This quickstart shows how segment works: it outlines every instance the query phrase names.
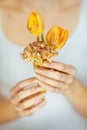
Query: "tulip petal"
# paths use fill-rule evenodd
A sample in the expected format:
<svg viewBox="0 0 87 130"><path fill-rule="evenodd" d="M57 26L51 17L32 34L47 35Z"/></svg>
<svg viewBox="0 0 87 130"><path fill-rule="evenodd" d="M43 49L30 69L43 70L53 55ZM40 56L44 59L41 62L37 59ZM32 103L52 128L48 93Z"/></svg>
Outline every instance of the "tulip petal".
<svg viewBox="0 0 87 130"><path fill-rule="evenodd" d="M48 32L46 36L46 43L53 46L54 45L55 47L55 45L59 40L59 31L57 26L56 25L52 27Z"/></svg>
<svg viewBox="0 0 87 130"><path fill-rule="evenodd" d="M65 30L60 27L59 27L56 25L54 25L48 32L46 36L46 43L50 45L51 46L55 47L55 50L58 50L62 48L65 44L68 37L68 30Z"/></svg>
<svg viewBox="0 0 87 130"><path fill-rule="evenodd" d="M39 35L43 32L44 28L44 24L43 20L37 12L32 12L28 18L27 26L29 31L35 35Z"/></svg>
<svg viewBox="0 0 87 130"><path fill-rule="evenodd" d="M61 35L59 43L61 44L57 45L58 46L54 49L58 50L62 48L65 44L68 38L68 30L63 30L62 34Z"/></svg>

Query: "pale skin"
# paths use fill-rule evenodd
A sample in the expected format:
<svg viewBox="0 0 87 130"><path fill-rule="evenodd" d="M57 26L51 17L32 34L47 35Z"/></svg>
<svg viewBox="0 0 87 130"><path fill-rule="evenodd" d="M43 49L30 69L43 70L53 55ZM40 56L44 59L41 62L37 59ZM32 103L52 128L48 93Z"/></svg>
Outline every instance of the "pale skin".
<svg viewBox="0 0 87 130"><path fill-rule="evenodd" d="M58 93L62 93L65 97L75 109L75 110L81 114L85 117L87 117L87 103L86 105L87 99L87 90L83 84L75 78L76 69L72 65L68 65L63 63L55 62L53 61L51 64L47 63L43 66L39 67L35 69L35 77L31 78L21 81L14 86L11 91L11 103L10 100L5 100L1 102L0 103L0 123L3 123L11 121L17 119L22 116L30 116L34 114L39 110L46 104L45 95L43 91L43 86L49 91ZM34 40L34 37L30 34L29 33L25 25L26 21L27 21L28 13L36 9L44 18L46 25L45 33L45 35L49 27L55 23L65 28L69 28L70 36L75 29L77 25L80 13L81 4L81 0L75 0L71 1L67 0L68 5L67 3L66 5L66 0L54 0L42 1L38 0L37 4L35 1L37 0L33 0L29 2L32 8L27 7L23 10L16 11L5 8L2 9L2 23L4 32L8 39L18 46L25 46L25 41L30 41ZM25 89L27 85L28 86L37 82L37 86L34 86L30 88ZM37 8L35 5L38 5L38 10ZM49 14L49 11L46 10L51 10ZM52 1L53 3L54 1L54 7L53 5ZM5 4L1 4L2 6ZM14 34L15 32L15 35L11 35ZM9 109L5 108L8 107ZM66 20L69 19L69 21ZM56 14L57 11L57 16ZM9 31L8 29L9 26ZM8 115L6 116L3 115Z"/></svg>

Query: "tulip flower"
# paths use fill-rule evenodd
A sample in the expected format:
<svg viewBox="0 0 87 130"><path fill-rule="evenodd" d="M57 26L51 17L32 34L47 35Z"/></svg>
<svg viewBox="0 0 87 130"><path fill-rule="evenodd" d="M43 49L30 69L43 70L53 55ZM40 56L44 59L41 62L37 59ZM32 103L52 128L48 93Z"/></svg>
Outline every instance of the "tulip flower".
<svg viewBox="0 0 87 130"><path fill-rule="evenodd" d="M37 12L32 12L29 17L28 19L27 26L29 30L32 34L36 35L37 39L38 43L39 41L39 37L41 34L41 38L44 42L43 32L44 28L44 24L43 20Z"/></svg>
<svg viewBox="0 0 87 130"><path fill-rule="evenodd" d="M46 43L50 45L51 46L55 47L55 50L58 50L62 48L65 44L67 40L68 36L68 30L65 30L60 27L59 27L56 25L54 25L48 32L46 36Z"/></svg>

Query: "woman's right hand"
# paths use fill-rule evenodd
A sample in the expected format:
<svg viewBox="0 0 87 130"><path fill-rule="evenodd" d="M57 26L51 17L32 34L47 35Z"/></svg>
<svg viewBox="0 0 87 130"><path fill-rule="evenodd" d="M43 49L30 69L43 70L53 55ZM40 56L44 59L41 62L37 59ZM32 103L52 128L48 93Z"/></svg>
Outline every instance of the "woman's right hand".
<svg viewBox="0 0 87 130"><path fill-rule="evenodd" d="M18 112L20 116L30 116L34 114L35 113L44 106L46 102L45 97L45 89L41 87L38 85L36 86L37 83L35 78L29 78L31 79L24 80L20 82L15 86L11 89L11 96L12 94L11 98L11 102L14 106L15 108Z"/></svg>

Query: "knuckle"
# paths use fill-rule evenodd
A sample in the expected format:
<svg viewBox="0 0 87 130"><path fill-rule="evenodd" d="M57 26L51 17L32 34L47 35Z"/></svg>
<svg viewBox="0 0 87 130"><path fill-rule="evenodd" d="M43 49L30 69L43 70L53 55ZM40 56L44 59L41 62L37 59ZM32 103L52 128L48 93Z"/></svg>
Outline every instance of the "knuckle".
<svg viewBox="0 0 87 130"><path fill-rule="evenodd" d="M62 68L62 70L66 70L67 66L65 64L61 64Z"/></svg>
<svg viewBox="0 0 87 130"><path fill-rule="evenodd" d="M21 104L21 108L24 109L27 107L27 103L25 102Z"/></svg>
<svg viewBox="0 0 87 130"><path fill-rule="evenodd" d="M19 82L18 81L17 85L20 89L24 84L26 81L27 83L27 80L23 80Z"/></svg>
<svg viewBox="0 0 87 130"><path fill-rule="evenodd" d="M33 110L29 110L28 115L31 116L34 114Z"/></svg>
<svg viewBox="0 0 87 130"><path fill-rule="evenodd" d="M60 86L59 86L61 90L63 90L67 88L68 88L68 84L67 84L64 82L60 82Z"/></svg>
<svg viewBox="0 0 87 130"><path fill-rule="evenodd" d="M72 77L71 83L70 83L71 85L74 81L75 77Z"/></svg>
<svg viewBox="0 0 87 130"><path fill-rule="evenodd" d="M34 77L32 77L31 80L36 80L36 78Z"/></svg>
<svg viewBox="0 0 87 130"><path fill-rule="evenodd" d="M23 117L25 115L21 112L17 113L19 114L19 116Z"/></svg>
<svg viewBox="0 0 87 130"><path fill-rule="evenodd" d="M64 88L65 90L69 88L69 85L67 84L66 83Z"/></svg>
<svg viewBox="0 0 87 130"><path fill-rule="evenodd" d="M14 95L15 94L15 90L16 86L17 85L13 86L10 90L11 95Z"/></svg>
<svg viewBox="0 0 87 130"><path fill-rule="evenodd" d="M61 86L62 91L63 91L69 88L69 85L65 83Z"/></svg>
<svg viewBox="0 0 87 130"><path fill-rule="evenodd" d="M76 70L73 66L73 68L72 72L73 70L72 74L75 75L76 71Z"/></svg>
<svg viewBox="0 0 87 130"><path fill-rule="evenodd" d="M12 97L11 100L10 100L13 105L14 103L14 99Z"/></svg>
<svg viewBox="0 0 87 130"><path fill-rule="evenodd" d="M23 105L24 108L31 107L32 102L31 104L30 101L31 100L28 100L24 102Z"/></svg>
<svg viewBox="0 0 87 130"><path fill-rule="evenodd" d="M69 67L71 70L72 75L75 75L76 71L76 68L74 67L75 66L69 65Z"/></svg>
<svg viewBox="0 0 87 130"><path fill-rule="evenodd" d="M23 86L23 81L20 81L16 86L19 88L21 88L22 84Z"/></svg>
<svg viewBox="0 0 87 130"><path fill-rule="evenodd" d="M21 97L21 92L17 94L16 97L17 100L21 100L22 96Z"/></svg>
<svg viewBox="0 0 87 130"><path fill-rule="evenodd" d="M36 82L36 78L34 77L33 77L29 79L29 82Z"/></svg>
<svg viewBox="0 0 87 130"><path fill-rule="evenodd" d="M25 108L24 103L20 103L22 104L19 104L18 108L19 106L19 110L23 110Z"/></svg>
<svg viewBox="0 0 87 130"><path fill-rule="evenodd" d="M73 67L73 66L69 64L68 66L71 70Z"/></svg>
<svg viewBox="0 0 87 130"><path fill-rule="evenodd" d="M73 77L70 76L67 81L68 84L71 84L73 81Z"/></svg>

